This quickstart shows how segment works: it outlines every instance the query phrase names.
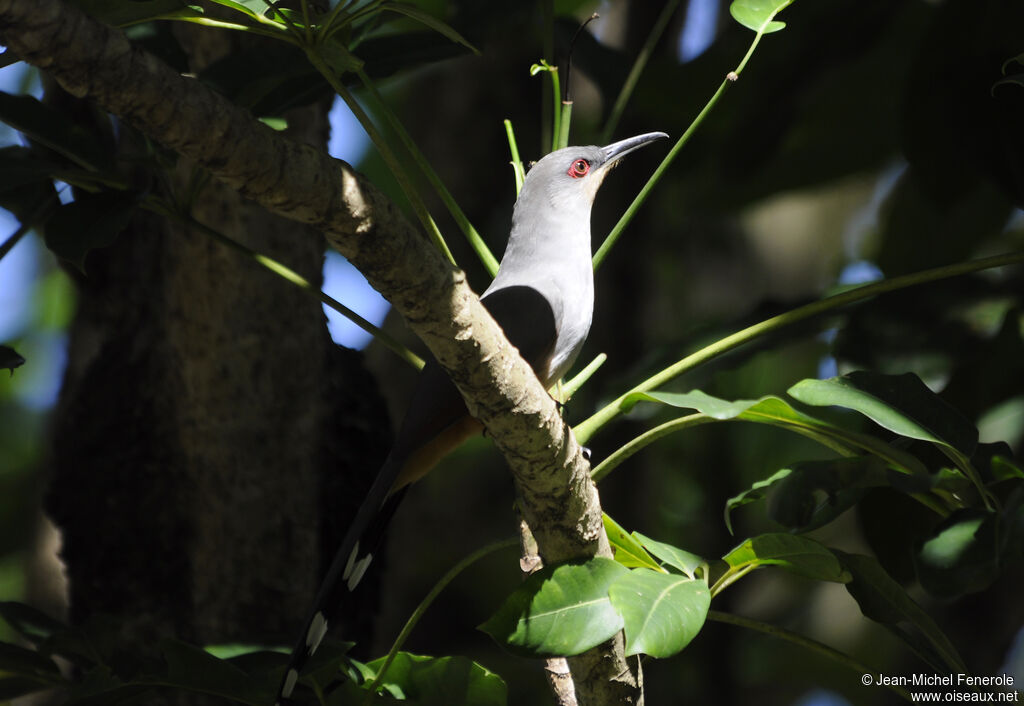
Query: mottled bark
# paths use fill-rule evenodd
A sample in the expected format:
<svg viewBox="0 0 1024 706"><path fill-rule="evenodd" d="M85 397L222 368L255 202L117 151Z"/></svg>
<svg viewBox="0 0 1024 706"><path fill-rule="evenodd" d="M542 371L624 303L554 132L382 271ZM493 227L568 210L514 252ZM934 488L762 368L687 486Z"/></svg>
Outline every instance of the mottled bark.
<svg viewBox="0 0 1024 706"><path fill-rule="evenodd" d="M610 555L596 491L580 449L550 397L469 289L461 272L452 268L373 185L346 165L313 148L282 138L218 95L131 46L121 34L54 0L0 0L0 38L23 58L49 72L71 94L92 99L162 143L201 164L222 181L272 211L314 227L325 235L392 303L457 383L472 413L482 421L514 472L521 511L538 540L540 554L547 563L597 554ZM580 704L635 703L642 698L638 679L625 664L620 640L576 659L586 677L577 679L576 689ZM607 686L630 683L625 695Z"/></svg>
<svg viewBox="0 0 1024 706"><path fill-rule="evenodd" d="M318 302L206 235L145 214L137 216L113 247L89 254L85 276L76 276L79 300L70 335L68 367L53 427L54 449L48 509L63 531L72 623L84 624L99 614L113 615L125 646L152 653L161 637L175 636L201 644L215 642L290 643L317 587L324 545L336 543L338 527L321 518L352 513L386 448L388 417L358 354L333 350ZM268 213L220 182L211 181L195 196L190 213L199 221L287 264L318 283L325 244L308 227ZM296 140L322 146L327 140L326 104L291 111L289 135ZM221 34L191 31L180 36L196 69L232 49ZM196 175L192 161L182 160L168 182L177 200L182 199ZM334 536L320 541L323 526Z"/></svg>

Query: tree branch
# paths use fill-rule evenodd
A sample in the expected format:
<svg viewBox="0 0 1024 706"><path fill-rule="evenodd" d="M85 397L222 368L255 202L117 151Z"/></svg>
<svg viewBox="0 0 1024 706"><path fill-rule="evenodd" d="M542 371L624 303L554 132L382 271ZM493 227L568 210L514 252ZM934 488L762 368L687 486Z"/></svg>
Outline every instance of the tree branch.
<svg viewBox="0 0 1024 706"><path fill-rule="evenodd" d="M482 422L512 468L522 513L533 530L544 562L553 563L572 558L611 554L603 528L598 495L580 449L549 395L467 285L463 273L451 267L379 190L347 164L309 146L286 139L198 81L181 75L149 54L131 45L123 34L59 0L0 0L0 40L21 58L47 71L68 93L90 99L163 144L198 163L245 196L280 215L316 227L391 302L451 376L466 399L470 412ZM638 675L626 665L620 638L571 660L580 705L641 703Z"/></svg>

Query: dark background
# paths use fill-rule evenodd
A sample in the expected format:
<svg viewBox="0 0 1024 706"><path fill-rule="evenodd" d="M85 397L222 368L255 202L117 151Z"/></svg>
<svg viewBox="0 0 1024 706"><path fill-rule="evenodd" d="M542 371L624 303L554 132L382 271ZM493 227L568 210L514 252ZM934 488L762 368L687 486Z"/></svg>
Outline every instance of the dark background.
<svg viewBox="0 0 1024 706"><path fill-rule="evenodd" d="M1005 63L1024 51L1024 4L1010 0L799 0L782 14L787 29L764 37L746 71L704 122L598 273L594 326L581 363L604 351L609 360L565 409L570 423L580 421L628 387L701 346L742 327L820 297L846 277L891 276L1020 248L1024 242L1024 84L999 85ZM916 374L979 425L984 441L1006 440L1019 452L1024 426L1024 350L1021 346L1023 275L1013 268L911 289L762 340L686 375L671 385L734 399L781 393L802 378L860 369ZM389 102L497 255L502 249L515 194L501 119L512 119L524 160L541 157L546 80L527 73L544 52L543 22L534 3L426 2L481 50L398 72L386 84ZM724 501L790 462L828 455L805 439L768 427L732 424L700 427L665 439L624 464L600 486L603 508L625 527L709 557L719 557L745 537L774 529L760 504L736 512L732 537L721 520ZM413 608L445 570L466 553L516 531L511 481L488 441L473 442L412 491L393 526L376 599L377 619L363 626L362 657L382 654ZM859 684L861 676L779 640L710 622L682 655L644 662L647 703L774 704L885 703L889 693ZM928 671L903 644L865 618L842 586L817 584L766 568L726 591L711 607L783 625L849 653L887 675ZM573 144L597 143L611 105L663 4L637 0L600 3L556 2L555 51L560 61L579 22L595 9L601 14L578 40L573 57ZM47 606L47 594L29 567L39 535L31 502L41 496L47 453L47 412L21 407L15 388L27 368L0 382L0 551L0 588ZM684 1L656 47L613 139L659 129L677 138L744 54L754 34L731 20L723 1L710 47L693 60L681 62L677 48L687 15ZM468 655L506 678L514 705L546 702L539 666L506 655L477 629L518 579L517 557L510 550L476 564L443 593L405 646L414 653ZM985 591L942 602L911 589L951 638L974 673L986 675L1013 668L1024 679L1024 656L1012 650L1022 624L1019 561ZM814 535L828 546L882 555L888 539L916 521L898 498L880 492ZM634 154L607 179L593 211L595 248L667 149L667 143ZM415 374L383 349L371 345L364 357L396 418ZM591 443L596 461L663 418L642 407L603 430ZM430 207L476 290L486 287L486 275L438 203ZM385 187L392 185L382 164L372 157L358 166ZM398 320L388 327L414 344ZM52 305L68 307L66 287ZM1024 65L1010 63L1005 73L1024 73Z"/></svg>

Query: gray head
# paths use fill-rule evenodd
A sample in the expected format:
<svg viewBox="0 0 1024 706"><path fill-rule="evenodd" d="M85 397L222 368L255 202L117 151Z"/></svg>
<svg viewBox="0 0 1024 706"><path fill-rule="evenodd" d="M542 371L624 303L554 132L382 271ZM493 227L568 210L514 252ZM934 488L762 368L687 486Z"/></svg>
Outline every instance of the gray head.
<svg viewBox="0 0 1024 706"><path fill-rule="evenodd" d="M660 132L652 132L625 139L604 147L592 146L567 147L549 154L536 163L528 173L514 209L510 237L493 287L501 287L508 281L521 280L529 273L541 273L547 266L563 270L566 262L573 262L589 271L591 207L599 187L610 170L627 154L667 135Z"/></svg>
<svg viewBox="0 0 1024 706"><path fill-rule="evenodd" d="M548 154L536 163L528 172L517 205L527 204L532 208L545 207L553 209L557 212L566 209L589 209L603 180L610 170L626 155L654 141L669 136L661 132L652 132L628 138L603 147L593 146L568 147Z"/></svg>
<svg viewBox="0 0 1024 706"><path fill-rule="evenodd" d="M535 368L542 381L549 384L560 378L573 363L581 348L591 325L593 309L593 269L591 261L590 214L594 198L604 178L613 166L628 153L667 135L657 132L629 138L604 147L590 146L564 148L545 156L528 173L514 210L510 237L496 277L484 296L509 288L521 288L540 295L548 307L555 334L551 358ZM539 317L534 324L536 334L543 334Z"/></svg>

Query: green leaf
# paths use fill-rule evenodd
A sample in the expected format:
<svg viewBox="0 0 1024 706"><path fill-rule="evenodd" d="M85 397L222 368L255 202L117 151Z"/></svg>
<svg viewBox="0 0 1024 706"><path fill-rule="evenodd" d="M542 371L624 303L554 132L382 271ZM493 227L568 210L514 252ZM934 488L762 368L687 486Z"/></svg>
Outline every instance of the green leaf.
<svg viewBox="0 0 1024 706"><path fill-rule="evenodd" d="M885 626L904 641L937 671L964 673L968 671L953 645L930 616L907 593L900 584L893 580L873 557L846 553L839 550L833 550L852 577L846 588L866 617Z"/></svg>
<svg viewBox="0 0 1024 706"><path fill-rule="evenodd" d="M363 61L351 53L342 41L336 36L319 46L321 55L328 65L335 70L336 74L340 76L346 73L360 70L363 66Z"/></svg>
<svg viewBox="0 0 1024 706"><path fill-rule="evenodd" d="M924 541L914 557L917 574L923 588L934 596L948 598L985 589L999 577L1001 549L999 539L1003 534L997 513L966 508L953 514L937 526L931 537Z"/></svg>
<svg viewBox="0 0 1024 706"><path fill-rule="evenodd" d="M608 594L609 585L629 571L612 559L595 558L585 562L568 563L547 567L530 576L480 628L510 650L531 656L568 656L581 653L611 638L623 627L623 619L611 604Z"/></svg>
<svg viewBox="0 0 1024 706"><path fill-rule="evenodd" d="M764 499L772 486L781 481L792 473L792 469L783 467L768 478L754 482L750 488L727 500L724 513L725 524L730 534L735 534L731 523L731 513L735 508Z"/></svg>
<svg viewBox="0 0 1024 706"><path fill-rule="evenodd" d="M695 390L685 393L678 393L657 391L653 392L638 392L627 395L623 400L621 407L624 412L630 411L638 402L645 401L655 402L679 408L694 409L710 417L721 420L737 418L752 408L769 399L779 399L772 397L765 397L755 400L740 400L730 401L714 397L699 390Z"/></svg>
<svg viewBox="0 0 1024 706"><path fill-rule="evenodd" d="M931 475L912 475L895 472L878 459L869 455L826 460L801 462L780 470L768 478L754 483L749 489L728 500L725 509L727 526L731 529L730 514L732 510L746 504L768 498L768 517L794 532L806 532L825 525L862 500L868 490L874 488L891 488L908 495L917 495L936 489L961 494L970 484L958 469L944 468Z"/></svg>
<svg viewBox="0 0 1024 706"><path fill-rule="evenodd" d="M694 409L711 418L721 420L740 420L781 426L821 441L824 437L841 431L829 424L795 409L787 401L775 396L767 396L757 399L725 400L711 396L698 389L687 393L651 392L633 393L625 397L622 403L622 410L628 412L637 402L648 401L685 409Z"/></svg>
<svg viewBox="0 0 1024 706"><path fill-rule="evenodd" d="M646 569L636 569L614 582L608 590L612 604L623 617L627 655L644 654L660 658L668 657L679 652L689 644L703 626L710 604L710 592L706 583L681 576L660 573Z"/></svg>
<svg viewBox="0 0 1024 706"><path fill-rule="evenodd" d="M68 626L25 604L14 602L0 602L0 616L13 630L32 643L38 643L54 635L68 630Z"/></svg>
<svg viewBox="0 0 1024 706"><path fill-rule="evenodd" d="M308 700L304 702L310 704L317 703L321 706L394 706L405 696L386 690L371 695L366 690L356 683L346 679L335 687L332 685L332 691L326 699L320 701Z"/></svg>
<svg viewBox="0 0 1024 706"><path fill-rule="evenodd" d="M463 45L475 54L480 55L479 51L460 34L447 24L413 5L397 2L385 2L380 6L380 10L395 12L415 20L446 37L453 42Z"/></svg>
<svg viewBox="0 0 1024 706"><path fill-rule="evenodd" d="M305 53L287 43L275 42L233 51L204 69L200 76L201 80L214 86L228 98L259 116L279 117L288 109L320 100L330 89L321 75L312 68ZM327 41L321 48L325 53L331 51L333 44Z"/></svg>
<svg viewBox="0 0 1024 706"><path fill-rule="evenodd" d="M180 0L132 0L128 3L124 0L72 0L71 4L75 5L98 20L116 27L123 27L153 20L187 17L203 17L202 10L196 6L191 6Z"/></svg>
<svg viewBox="0 0 1024 706"><path fill-rule="evenodd" d="M288 127L287 119L274 117L262 117L257 119L275 131L285 131Z"/></svg>
<svg viewBox="0 0 1024 706"><path fill-rule="evenodd" d="M264 645L258 645L243 643L226 643L224 644L205 645L203 648L206 652L218 659L225 660L233 660L251 655L267 653L276 654L284 654L275 651Z"/></svg>
<svg viewBox="0 0 1024 706"><path fill-rule="evenodd" d="M660 571L661 569L657 562L643 547L640 543L608 515L603 513L604 526L613 550L615 561L629 568L642 567Z"/></svg>
<svg viewBox="0 0 1024 706"><path fill-rule="evenodd" d="M747 540L728 553L723 559L734 569L773 565L812 579L845 583L851 579L831 550L816 541L806 537L783 533L772 533L758 536Z"/></svg>
<svg viewBox="0 0 1024 706"><path fill-rule="evenodd" d="M112 167L111 157L92 134L65 115L30 96L16 95L0 92L0 119L32 140L68 158L80 166L101 171Z"/></svg>
<svg viewBox="0 0 1024 706"><path fill-rule="evenodd" d="M211 0L215 3L231 9L255 19L267 16L268 6L265 0Z"/></svg>
<svg viewBox="0 0 1024 706"><path fill-rule="evenodd" d="M167 664L166 683L174 687L202 693L213 694L249 703L260 703L261 693L255 689L250 677L243 670L227 661L219 659L201 648L174 639L161 640L161 651Z"/></svg>
<svg viewBox="0 0 1024 706"><path fill-rule="evenodd" d="M1024 479L1024 470L1011 459L1005 456L996 455L991 458L991 471L995 480Z"/></svg>
<svg viewBox="0 0 1024 706"><path fill-rule="evenodd" d="M52 685L46 682L27 677L17 676L0 676L0 702L6 702L14 699L18 697L51 688Z"/></svg>
<svg viewBox="0 0 1024 706"><path fill-rule="evenodd" d="M72 661L84 669L92 666L97 659L97 640L94 634L91 639L83 637L80 631L50 617L30 606L15 602L1 602L0 607L0 617L16 632L28 641L36 646L40 655L58 655Z"/></svg>
<svg viewBox="0 0 1024 706"><path fill-rule="evenodd" d="M23 226L27 223L31 223L32 227L40 231L48 219L56 210L59 204L59 198L53 181L48 178L43 178L33 183L29 183L0 192L0 207L9 211L18 218Z"/></svg>
<svg viewBox="0 0 1024 706"><path fill-rule="evenodd" d="M115 706L119 704L137 703L140 696L152 691L152 687L148 685L132 684L126 683L117 677L113 676L109 668L100 666L93 668L86 672L79 682L69 692L69 697L64 706Z"/></svg>
<svg viewBox="0 0 1024 706"><path fill-rule="evenodd" d="M805 379L788 390L789 394L803 403L815 406L838 406L856 410L886 429L903 436L948 446L969 457L977 446L978 430L954 408L933 392L914 374L888 375L859 371L845 376L822 380Z"/></svg>
<svg viewBox="0 0 1024 706"><path fill-rule="evenodd" d="M390 76L400 70L416 67L420 67L433 62L464 55L462 48L434 32L428 31L373 36L358 45L359 58L365 62L365 70L371 78L378 79ZM332 35L332 40L341 35Z"/></svg>
<svg viewBox="0 0 1024 706"><path fill-rule="evenodd" d="M17 351L10 347L4 345L0 345L0 369L8 369L13 377L13 370L26 362L24 357L20 355Z"/></svg>
<svg viewBox="0 0 1024 706"><path fill-rule="evenodd" d="M303 668L300 677L300 683L326 683L334 679L339 673L347 675L349 679L358 684L362 684L365 679L373 679L374 673L366 665L351 658L347 654L355 643L335 640L329 637L324 639L320 646ZM275 681L279 681L286 663L286 657L280 656L277 663L280 670L275 675ZM240 659L236 658L232 662L252 673Z"/></svg>
<svg viewBox="0 0 1024 706"><path fill-rule="evenodd" d="M420 656L400 651L388 668L384 682L385 687L397 687L406 699L425 706L504 706L507 702L507 688L504 681L497 675L469 659L457 656L439 657ZM370 668L376 671L383 665L384 657L369 663Z"/></svg>
<svg viewBox="0 0 1024 706"><path fill-rule="evenodd" d="M279 684L288 656L287 652L278 651L282 648L272 648L264 646L245 644L204 645L204 650L218 659L225 660L233 666L245 672L253 683L254 687L266 693L276 689ZM325 640L323 646L330 655L334 646L331 640ZM337 673L337 664L332 672Z"/></svg>
<svg viewBox="0 0 1024 706"><path fill-rule="evenodd" d="M61 676L56 664L52 660L33 650L8 643L0 642L0 673L5 673L51 683L61 681Z"/></svg>
<svg viewBox="0 0 1024 706"><path fill-rule="evenodd" d="M771 33L781 30L786 26L783 21L772 21L776 14L792 3L793 0L734 0L730 6L730 12L734 19L744 26L756 32L763 33Z"/></svg>
<svg viewBox="0 0 1024 706"><path fill-rule="evenodd" d="M89 251L111 245L128 224L141 200L141 195L129 192L104 192L99 194L83 195L71 203L62 205L46 223L44 238L47 247L59 257L73 264L83 271L86 257Z"/></svg>
<svg viewBox="0 0 1024 706"><path fill-rule="evenodd" d="M927 472L923 464L913 456L869 435L843 429L831 423L811 416L795 408L784 399L774 396L766 396L758 399L729 401L710 396L698 390L687 393L655 392L630 394L623 400L622 409L626 412L639 401L655 402L681 408L694 409L712 418L722 420L738 420L778 426L812 439L844 455L858 454L867 451L908 472L923 474Z"/></svg>
<svg viewBox="0 0 1024 706"><path fill-rule="evenodd" d="M54 174L66 169L53 160L42 157L37 151L30 148L18 145L0 148L0 192L5 192L20 186L37 183L41 181L49 181Z"/></svg>
<svg viewBox="0 0 1024 706"><path fill-rule="evenodd" d="M647 537L635 531L631 534L639 543L661 561L683 572L692 579L698 567L708 562L704 559L697 555L669 544L660 542Z"/></svg>
<svg viewBox="0 0 1024 706"><path fill-rule="evenodd" d="M899 474L887 469L879 459L869 456L800 462L774 475L768 507L769 518L793 531L807 532L827 524L861 500L866 490L877 487L894 487L906 493L919 493L928 491L933 486L933 479L927 476Z"/></svg>

